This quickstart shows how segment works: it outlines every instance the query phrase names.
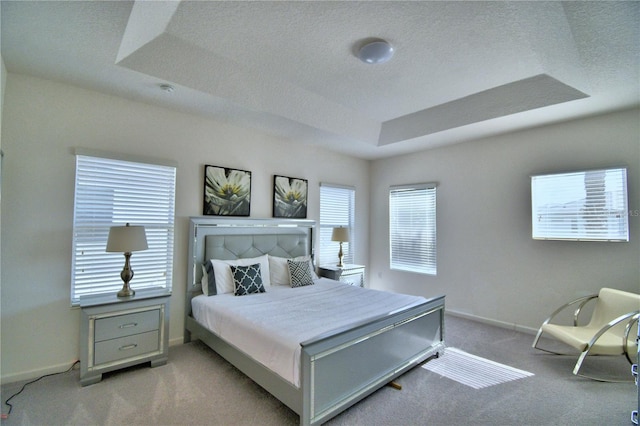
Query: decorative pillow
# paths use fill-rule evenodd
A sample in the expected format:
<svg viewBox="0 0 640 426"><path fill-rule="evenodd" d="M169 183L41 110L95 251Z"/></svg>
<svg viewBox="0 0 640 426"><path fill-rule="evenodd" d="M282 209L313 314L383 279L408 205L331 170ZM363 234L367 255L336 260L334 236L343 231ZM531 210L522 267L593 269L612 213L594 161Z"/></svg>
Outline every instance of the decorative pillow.
<svg viewBox="0 0 640 426"><path fill-rule="evenodd" d="M207 272L205 268L205 264L211 262L209 262L208 261L204 264L201 265L202 271L201 284L202 293L208 296L208 279Z"/></svg>
<svg viewBox="0 0 640 426"><path fill-rule="evenodd" d="M267 255L257 257L233 260L224 260L212 259L211 262L213 266L215 274L215 279L217 294L233 293L235 287L233 277L230 266L247 266L259 263L261 267L262 278L265 289L269 287L271 283L269 276L269 263Z"/></svg>
<svg viewBox="0 0 640 426"><path fill-rule="evenodd" d="M303 261L287 260L291 283L291 287L298 287L310 285L314 284L313 280L309 261Z"/></svg>
<svg viewBox="0 0 640 426"><path fill-rule="evenodd" d="M203 277L202 275L201 285L203 293L208 296L217 295L216 288L215 275L212 263L209 260L202 265L202 269Z"/></svg>
<svg viewBox="0 0 640 426"><path fill-rule="evenodd" d="M259 263L248 266L230 266L234 278L235 292L235 296L239 296L257 293L264 293L265 291L262 280L262 277Z"/></svg>
<svg viewBox="0 0 640 426"><path fill-rule="evenodd" d="M268 255L271 285L282 285L291 286L291 281L287 260L300 261L308 261L310 264L310 269L312 274L312 278L317 279L310 256L300 256L290 259Z"/></svg>

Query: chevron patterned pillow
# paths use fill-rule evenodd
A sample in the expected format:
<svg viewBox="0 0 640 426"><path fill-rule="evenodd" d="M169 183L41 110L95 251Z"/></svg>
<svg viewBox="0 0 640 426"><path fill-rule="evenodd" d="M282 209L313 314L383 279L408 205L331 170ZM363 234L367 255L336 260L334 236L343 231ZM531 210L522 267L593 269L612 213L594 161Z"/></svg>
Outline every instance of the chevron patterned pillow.
<svg viewBox="0 0 640 426"><path fill-rule="evenodd" d="M287 262L290 275L291 287L298 287L310 285L314 284L312 277L309 261L293 261L287 258Z"/></svg>

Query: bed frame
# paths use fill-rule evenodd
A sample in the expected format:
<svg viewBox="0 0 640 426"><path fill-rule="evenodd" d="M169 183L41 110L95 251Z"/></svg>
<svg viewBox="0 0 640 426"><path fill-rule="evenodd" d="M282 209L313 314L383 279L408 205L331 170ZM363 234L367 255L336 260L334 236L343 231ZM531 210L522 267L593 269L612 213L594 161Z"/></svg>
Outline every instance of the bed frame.
<svg viewBox="0 0 640 426"><path fill-rule="evenodd" d="M301 344L301 382L298 388L196 322L191 313L191 299L201 293L202 263L208 258L230 259L254 257L264 254L285 257L313 254L313 237L315 222L311 220L285 219L255 219L192 217L190 221L189 263L186 296L185 343L198 338L299 415L301 425L320 424L328 420L417 365L444 352L444 296L435 297L411 308L386 315L320 336Z"/></svg>

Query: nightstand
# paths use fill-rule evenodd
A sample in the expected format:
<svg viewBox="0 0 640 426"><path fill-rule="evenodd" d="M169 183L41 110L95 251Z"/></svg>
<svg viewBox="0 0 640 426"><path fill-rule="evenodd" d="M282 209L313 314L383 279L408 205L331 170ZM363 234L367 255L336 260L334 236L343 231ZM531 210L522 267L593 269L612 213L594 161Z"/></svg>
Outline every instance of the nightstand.
<svg viewBox="0 0 640 426"><path fill-rule="evenodd" d="M171 293L165 288L136 290L136 294L128 298L118 298L115 294L81 297L80 302L81 311L80 344L80 381L83 387L101 381L103 373L149 361L152 367L166 364L168 356L169 311Z"/></svg>
<svg viewBox="0 0 640 426"><path fill-rule="evenodd" d="M339 281L348 284L363 287L364 283L365 265L345 264L342 268L334 265L323 265L319 267L319 273L321 277L324 277Z"/></svg>

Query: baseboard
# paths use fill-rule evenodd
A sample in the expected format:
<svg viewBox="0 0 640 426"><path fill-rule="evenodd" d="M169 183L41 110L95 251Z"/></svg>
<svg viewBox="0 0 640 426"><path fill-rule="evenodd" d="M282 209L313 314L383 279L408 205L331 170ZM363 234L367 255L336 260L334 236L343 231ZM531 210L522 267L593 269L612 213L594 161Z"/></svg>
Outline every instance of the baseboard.
<svg viewBox="0 0 640 426"><path fill-rule="evenodd" d="M493 319L483 317L471 314L448 309L446 309L445 313L454 316L499 327L524 333L534 335L536 334L538 330L533 328L513 323L509 323Z"/></svg>
<svg viewBox="0 0 640 426"><path fill-rule="evenodd" d="M0 376L0 384L4 385L17 382L36 379L42 376L52 374L64 372L69 369L75 360L69 363L60 364L40 369L36 369L18 373ZM169 340L169 347L183 344L183 337L173 339Z"/></svg>
<svg viewBox="0 0 640 426"><path fill-rule="evenodd" d="M183 344L184 342L184 337L177 337L179 338L170 339L169 342L169 347Z"/></svg>
<svg viewBox="0 0 640 426"><path fill-rule="evenodd" d="M0 384L4 385L6 384L23 381L36 379L43 376L53 374L66 372L73 364L76 360L70 361L72 362L46 367L48 368L36 369L27 371L8 375L0 377ZM80 368L77 365L76 368Z"/></svg>

